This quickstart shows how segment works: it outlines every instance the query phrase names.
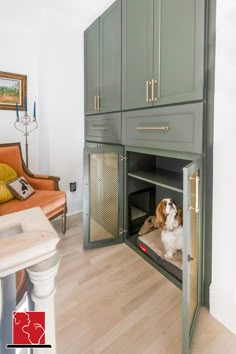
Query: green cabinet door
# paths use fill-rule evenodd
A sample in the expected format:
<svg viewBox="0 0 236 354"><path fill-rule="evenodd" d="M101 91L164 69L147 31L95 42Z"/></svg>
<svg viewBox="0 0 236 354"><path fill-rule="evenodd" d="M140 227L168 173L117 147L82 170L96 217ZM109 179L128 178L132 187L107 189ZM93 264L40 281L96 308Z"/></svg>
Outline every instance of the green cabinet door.
<svg viewBox="0 0 236 354"><path fill-rule="evenodd" d="M151 106L153 103L148 101L148 95L151 99L151 85L148 85L152 79L153 71L153 0L124 0L122 4L122 109L133 109L135 108Z"/></svg>
<svg viewBox="0 0 236 354"><path fill-rule="evenodd" d="M201 276L202 272L201 266L202 262L202 212L202 187L203 183L202 164L202 160L200 159L190 163L189 165L183 168L184 189L183 212L183 264L182 309L182 354L189 354L190 352L192 341L196 327L201 304L202 280Z"/></svg>
<svg viewBox="0 0 236 354"><path fill-rule="evenodd" d="M119 111L121 108L121 0L117 0L100 18L100 97L99 108L100 112L106 112Z"/></svg>
<svg viewBox="0 0 236 354"><path fill-rule="evenodd" d="M85 31L84 38L84 48L85 62L84 60L85 66L85 110L86 114L92 114L96 113L97 98L99 95L99 18Z"/></svg>
<svg viewBox="0 0 236 354"><path fill-rule="evenodd" d="M205 0L124 0L122 30L122 71L122 109L129 109L194 101L203 99L204 95L204 41L205 19ZM145 84L148 79L147 96L147 102Z"/></svg>
<svg viewBox="0 0 236 354"><path fill-rule="evenodd" d="M83 214L84 236L84 249L95 248L104 246L117 244L123 242L123 209L124 200L123 195L124 172L123 151L123 147L115 145L90 143L87 142L84 151L84 201Z"/></svg>
<svg viewBox="0 0 236 354"><path fill-rule="evenodd" d="M154 0L154 78L157 82L155 84L155 98L153 104L155 105L176 103L203 99L204 67L204 26L205 0L180 0L176 1L170 0Z"/></svg>

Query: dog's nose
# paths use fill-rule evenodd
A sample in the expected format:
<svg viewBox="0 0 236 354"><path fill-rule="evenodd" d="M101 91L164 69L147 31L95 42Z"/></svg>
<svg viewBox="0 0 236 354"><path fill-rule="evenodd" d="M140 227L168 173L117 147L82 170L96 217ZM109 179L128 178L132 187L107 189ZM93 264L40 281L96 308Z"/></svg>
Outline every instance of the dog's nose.
<svg viewBox="0 0 236 354"><path fill-rule="evenodd" d="M172 200L171 202L170 200L169 205L172 206L173 204Z"/></svg>

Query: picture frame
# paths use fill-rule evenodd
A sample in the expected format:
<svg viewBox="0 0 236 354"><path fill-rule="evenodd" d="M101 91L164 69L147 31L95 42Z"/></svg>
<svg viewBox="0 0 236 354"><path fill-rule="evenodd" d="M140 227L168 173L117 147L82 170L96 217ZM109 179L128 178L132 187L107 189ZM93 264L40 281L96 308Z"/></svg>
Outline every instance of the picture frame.
<svg viewBox="0 0 236 354"><path fill-rule="evenodd" d="M24 109L24 99L27 95L27 76L25 75L18 74L0 71L0 110L15 110L16 108L16 102L18 105L18 110L23 111Z"/></svg>

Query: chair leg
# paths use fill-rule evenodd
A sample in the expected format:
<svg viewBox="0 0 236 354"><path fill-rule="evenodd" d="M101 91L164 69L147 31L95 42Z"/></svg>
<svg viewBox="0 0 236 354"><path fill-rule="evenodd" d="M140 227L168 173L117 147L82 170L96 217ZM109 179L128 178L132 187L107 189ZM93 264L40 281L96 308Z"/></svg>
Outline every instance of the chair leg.
<svg viewBox="0 0 236 354"><path fill-rule="evenodd" d="M65 206L62 216L62 233L65 234L66 230L66 217L67 209Z"/></svg>

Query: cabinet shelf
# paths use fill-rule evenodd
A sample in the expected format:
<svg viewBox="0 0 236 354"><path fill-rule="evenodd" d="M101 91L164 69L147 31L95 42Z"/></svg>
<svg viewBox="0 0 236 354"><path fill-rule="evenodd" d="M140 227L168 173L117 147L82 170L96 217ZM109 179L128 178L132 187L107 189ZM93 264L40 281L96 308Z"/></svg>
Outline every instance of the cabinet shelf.
<svg viewBox="0 0 236 354"><path fill-rule="evenodd" d="M183 193L183 177L181 173L173 172L168 170L160 169L154 169L156 170L144 171L140 170L128 173L128 176L160 186L166 188L182 193Z"/></svg>

